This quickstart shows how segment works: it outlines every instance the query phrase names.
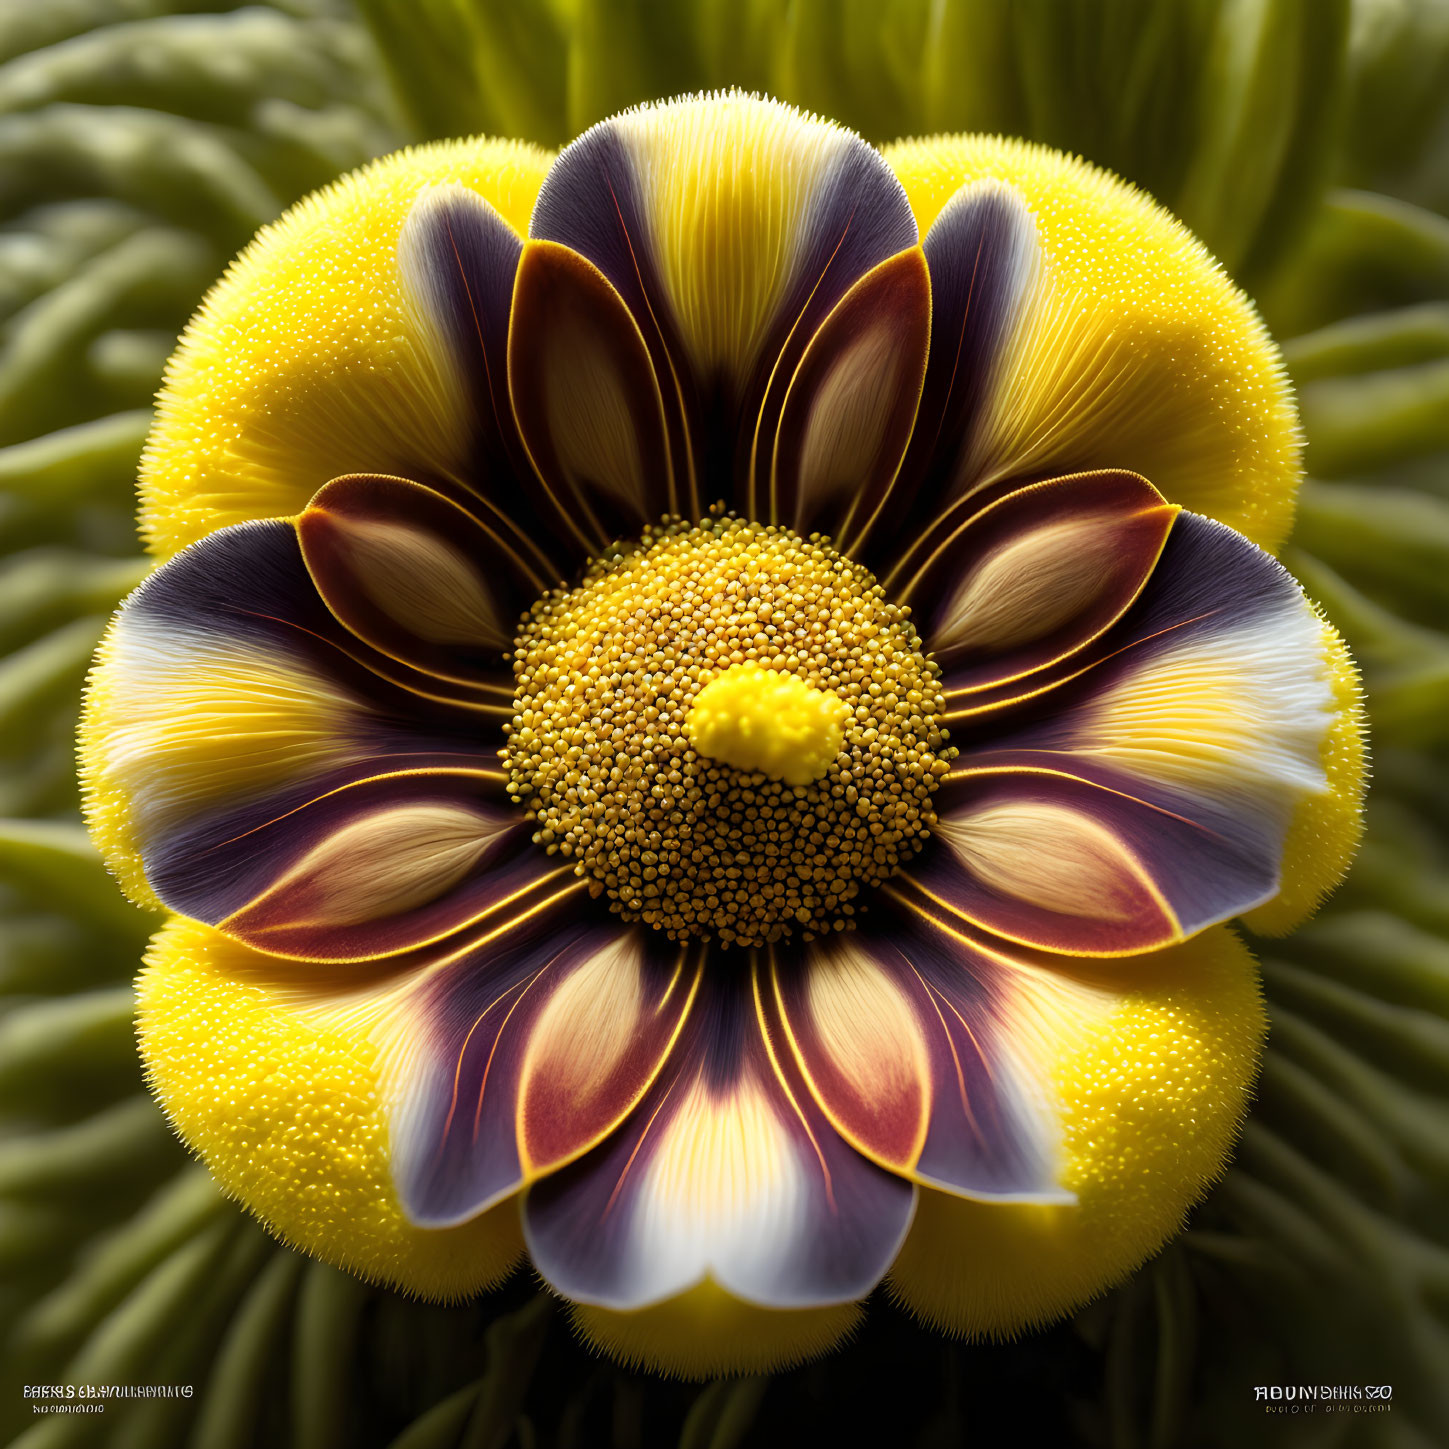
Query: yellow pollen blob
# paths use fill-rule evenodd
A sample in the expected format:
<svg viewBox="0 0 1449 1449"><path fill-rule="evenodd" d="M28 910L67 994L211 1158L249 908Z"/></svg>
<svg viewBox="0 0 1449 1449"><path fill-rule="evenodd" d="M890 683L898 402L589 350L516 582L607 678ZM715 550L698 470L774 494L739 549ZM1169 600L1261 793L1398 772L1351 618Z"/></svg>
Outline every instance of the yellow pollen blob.
<svg viewBox="0 0 1449 1449"><path fill-rule="evenodd" d="M841 749L849 707L831 691L814 688L793 675L742 663L730 668L700 690L686 718L685 729L689 741L700 755L748 772L758 772L790 786L804 786L822 777Z"/></svg>

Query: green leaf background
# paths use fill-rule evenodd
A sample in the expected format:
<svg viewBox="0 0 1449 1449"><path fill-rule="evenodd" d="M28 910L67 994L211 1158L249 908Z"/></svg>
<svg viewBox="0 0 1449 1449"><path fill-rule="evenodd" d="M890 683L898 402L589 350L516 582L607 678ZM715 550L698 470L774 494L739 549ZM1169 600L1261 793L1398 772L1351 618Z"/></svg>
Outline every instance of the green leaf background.
<svg viewBox="0 0 1449 1449"><path fill-rule="evenodd" d="M91 1444L160 1449L680 1446L689 1449L844 1440L937 1449L1012 1441L1107 1448L1430 1449L1449 1442L1449 207L1449 5L1442 0L542 0L0 0L0 667L0 1431L25 1449ZM765 90L848 122L873 139L967 128L1020 134L1078 152L1139 182L1191 224L1255 296L1284 348L1308 426L1310 476L1287 560L1350 640L1368 684L1375 764L1368 839L1348 882L1317 920L1288 940L1259 943L1273 1023L1259 1094L1234 1165L1180 1238L1129 1283L1053 1330L1005 1345L952 1344L919 1329L880 1295L856 1340L830 1359L773 1377L681 1385L627 1372L591 1355L526 1270L498 1293L462 1308L427 1307L279 1248L188 1160L141 1086L132 1033L130 980L154 921L123 903L79 825L72 746L80 683L108 613L145 572L132 525L134 469L163 362L204 289L261 223L336 174L417 137L489 132L558 143L613 110L646 98L730 84ZM1268 1383L1392 1384L1388 1414L1266 1416L1252 1390ZM23 1384L190 1383L192 1398L111 1405L103 1415L35 1415Z"/></svg>

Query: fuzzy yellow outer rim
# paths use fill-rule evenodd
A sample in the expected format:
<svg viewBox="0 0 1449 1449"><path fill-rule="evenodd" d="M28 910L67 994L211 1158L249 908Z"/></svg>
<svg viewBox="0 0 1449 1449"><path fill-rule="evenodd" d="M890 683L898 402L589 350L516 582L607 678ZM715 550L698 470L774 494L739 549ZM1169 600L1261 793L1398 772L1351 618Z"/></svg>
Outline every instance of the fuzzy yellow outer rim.
<svg viewBox="0 0 1449 1449"><path fill-rule="evenodd" d="M1303 796L1293 814L1284 847L1280 893L1272 900L1244 915L1243 921L1253 932L1274 937L1288 933L1310 917L1345 874L1364 834L1363 802L1368 780L1368 749L1363 692L1359 671L1340 635L1319 611L1323 644L1323 663L1330 682L1334 715L1319 748L1327 788L1321 793Z"/></svg>

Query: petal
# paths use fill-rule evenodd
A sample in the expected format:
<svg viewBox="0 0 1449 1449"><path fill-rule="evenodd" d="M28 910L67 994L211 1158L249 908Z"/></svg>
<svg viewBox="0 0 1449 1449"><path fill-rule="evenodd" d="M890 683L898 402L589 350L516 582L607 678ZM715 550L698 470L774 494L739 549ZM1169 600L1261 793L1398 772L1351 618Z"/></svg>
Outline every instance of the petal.
<svg viewBox="0 0 1449 1449"><path fill-rule="evenodd" d="M947 859L939 853L925 866L932 890L954 901L958 889L977 897L983 850L1005 861L1018 899L1042 905L1048 877L1085 900L1106 857L1089 849L1080 827L1049 840L1067 808L1104 826L1150 878L1183 935L1261 904L1279 892L1288 827L1303 804L1329 794L1323 749L1343 711L1319 619L1291 577L1275 561L1220 524L1185 513L1178 518L1153 578L1123 620L1065 666L1067 672L1006 718L969 719L961 760L936 803L941 817L978 809L987 796L1016 802L995 828L966 841L975 883L947 885ZM1059 909L1030 926L992 926L1054 948L1080 951L1143 949L1113 935L1130 920L1126 896L1103 893L1119 924L1100 924L1097 943L1071 933ZM1334 788L1346 800L1355 799L1357 755ZM1325 878L1342 863L1343 840L1325 863ZM1019 813L1028 801L1038 818L1035 826ZM1043 854L1032 856L1030 837L1041 838ZM1038 810L1052 805L1051 825Z"/></svg>
<svg viewBox="0 0 1449 1449"><path fill-rule="evenodd" d="M1005 270L1012 281L992 287L991 298L1010 297L1013 313L972 428L966 486L1107 467L1126 468L1150 478L1168 500L1220 519L1269 549L1278 546L1288 531L1301 470L1299 426L1281 360L1253 307L1188 230L1144 194L1081 160L1028 143L980 135L896 143L884 152L910 197L934 271L938 225L954 230L970 222L973 208L953 203L962 186L975 185L977 197L991 195L980 183L1014 190L1035 224L1040 260L1027 277L1016 264Z"/></svg>
<svg viewBox="0 0 1449 1449"><path fill-rule="evenodd" d="M551 158L516 142L473 140L417 146L379 161L302 201L249 245L190 323L170 365L141 469L142 525L150 546L164 557L219 527L250 519L295 515L330 478L362 471L431 479L462 476L473 464L474 399L433 341L433 330L404 286L397 245L415 199L430 185L457 182L484 197L515 233L522 231Z"/></svg>
<svg viewBox="0 0 1449 1449"><path fill-rule="evenodd" d="M716 497L733 498L753 516L763 516L744 474L758 435L769 441L786 386L809 339L853 284L879 263L916 245L917 232L899 185L875 150L856 136L778 103L733 92L642 106L596 125L562 152L539 195L530 235L565 244L592 261L620 293L640 326L666 395L673 446L687 513L696 516Z"/></svg>
<svg viewBox="0 0 1449 1449"><path fill-rule="evenodd" d="M1145 480L1130 473L1108 470L1043 482L1013 491L979 512L965 516L912 552L913 573L894 573L886 583L896 601L913 605L928 648L949 673L951 689L961 693L1014 680L1061 660L1104 632L1137 598L1156 565L1178 511Z"/></svg>
<svg viewBox="0 0 1449 1449"><path fill-rule="evenodd" d="M907 868L908 879L963 920L1010 940L1051 950L1091 955L1127 955L1168 945L1272 895L1276 854L1269 839L1226 813L1199 808L1193 818L1129 794L1126 780L1084 767L1078 774L1056 756L981 757L952 777L946 798L938 802L937 841Z"/></svg>
<svg viewBox="0 0 1449 1449"><path fill-rule="evenodd" d="M947 1331L1000 1339L1049 1323L1087 1302L1132 1272L1178 1229L1187 1210L1222 1172L1248 1103L1267 1023L1252 958L1229 930L1220 927L1179 946L1133 959L1128 970L1115 963L1069 962L1064 957L1035 977L1041 1025L1032 1050L1052 1088L1062 1140L1062 1185L1076 1196L1072 1205L984 1203L924 1189L914 1226L890 1273L891 1290L915 1315Z"/></svg>
<svg viewBox="0 0 1449 1449"><path fill-rule="evenodd" d="M554 540L568 537L567 519L536 485L520 438L509 397L508 356L515 285L524 247L520 234L488 199L463 184L433 184L417 196L397 241L404 300L424 346L439 358L439 371L465 398L466 465L441 476L498 542L484 555L511 557L525 574L541 566L547 584L580 560L572 550L558 548Z"/></svg>
<svg viewBox="0 0 1449 1449"><path fill-rule="evenodd" d="M923 539L960 522L950 517L951 507L973 492L980 470L976 449L988 405L1006 360L1007 345L1030 298L1043 262L1035 220L1017 192L1001 183L987 181L963 186L937 216L922 244L929 271L931 320L929 357L917 423L901 481L872 544L872 559L900 565L922 553Z"/></svg>
<svg viewBox="0 0 1449 1449"><path fill-rule="evenodd" d="M878 265L850 289L810 340L785 396L775 441L769 517L802 535L825 530L842 550L849 551L863 538L884 506L903 459L919 403L931 325L929 281L922 252L914 248Z"/></svg>
<svg viewBox="0 0 1449 1449"><path fill-rule="evenodd" d="M671 471L665 420L658 382L638 325L608 279L585 257L553 242L529 242L517 275L508 358L512 405L529 453L562 518L569 520L585 547L595 553L620 533L634 534L662 513L678 511L679 503Z"/></svg>
<svg viewBox="0 0 1449 1449"><path fill-rule="evenodd" d="M303 961L360 962L416 949L506 909L509 902L549 878L565 873L529 842L533 829L502 796L497 777L467 770L425 770L378 775L327 792L276 816L268 803L212 814L166 836L146 857L147 877L165 905L272 954Z"/></svg>
<svg viewBox="0 0 1449 1449"><path fill-rule="evenodd" d="M1282 887L1277 897L1247 914L1244 922L1253 931L1269 935L1286 934L1313 913L1325 895L1344 877L1364 830L1363 801L1367 785L1368 764L1363 692L1356 666L1338 632L1324 619L1321 624L1321 652L1333 692L1334 717L1320 744L1319 756L1328 788L1322 793L1304 794L1295 804L1283 850Z"/></svg>
<svg viewBox="0 0 1449 1449"><path fill-rule="evenodd" d="M121 607L98 654L88 686L80 733L81 770L89 822L102 852L136 898L154 902L143 871L153 854L201 822L242 809L255 811L253 823L275 817L348 782L391 771L443 765L498 774L496 761L482 743L507 713L506 690L492 706L467 706L409 690L377 674L367 646L346 633L325 608L307 574L293 527L283 521L235 525L191 547L146 580Z"/></svg>
<svg viewBox="0 0 1449 1449"><path fill-rule="evenodd" d="M624 1127L593 1153L531 1188L524 1204L525 1235L536 1268L557 1290L578 1302L627 1311L669 1300L708 1279L739 1300L768 1307L800 1309L854 1301L869 1292L889 1265L910 1220L915 1189L869 1162L844 1143L820 1112L788 1058L764 1034L758 985L716 976L708 979L667 1069Z"/></svg>
<svg viewBox="0 0 1449 1449"><path fill-rule="evenodd" d="M445 679L473 683L510 646L518 619L527 605L553 583L512 550L506 538L439 493L407 480L365 475L335 479L318 492L296 523L306 566L323 600L352 633L389 657Z"/></svg>
<svg viewBox="0 0 1449 1449"><path fill-rule="evenodd" d="M414 200L398 239L398 261L404 290L432 344L471 400L486 452L496 457L503 453L508 427L506 368L511 298L523 244L521 236L486 198L465 185L447 183L429 186Z"/></svg>
<svg viewBox="0 0 1449 1449"><path fill-rule="evenodd" d="M913 912L885 909L860 929L816 942L799 958L773 962L771 1008L818 1103L845 1140L884 1166L932 1186L988 1200L1048 1202L1070 1200L1057 1184L1054 1108L1022 1046L1033 1034L1035 980L956 936L931 926Z"/></svg>
<svg viewBox="0 0 1449 1449"><path fill-rule="evenodd" d="M333 997L320 990L300 991L295 964L275 961L202 925L174 920L155 938L138 983L138 1033L149 1084L186 1145L201 1156L218 1182L287 1243L346 1270L422 1296L456 1301L496 1285L517 1261L522 1248L515 1205L510 1203L453 1229L420 1230L402 1212L391 1180L379 1029L389 1020L389 997L381 991Z"/></svg>
<svg viewBox="0 0 1449 1449"><path fill-rule="evenodd" d="M581 887L576 883L515 911L512 919L434 965L408 992L389 1066L394 1178L408 1220L424 1227L447 1227L486 1211L519 1187L587 1152L632 1111L663 1066L690 1011L698 979L698 961L656 931L622 927L603 913L579 912Z"/></svg>

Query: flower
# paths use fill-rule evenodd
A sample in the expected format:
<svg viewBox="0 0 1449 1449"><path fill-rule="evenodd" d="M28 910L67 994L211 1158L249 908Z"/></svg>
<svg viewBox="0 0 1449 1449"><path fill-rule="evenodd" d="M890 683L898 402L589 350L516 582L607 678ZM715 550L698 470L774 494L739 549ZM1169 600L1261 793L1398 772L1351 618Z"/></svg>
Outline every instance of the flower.
<svg viewBox="0 0 1449 1449"><path fill-rule="evenodd" d="M140 978L141 1045L152 1085L182 1136L277 1234L336 1263L432 1297L474 1293L528 1255L592 1338L616 1354L686 1374L791 1361L835 1342L882 1279L910 1310L951 1330L1004 1335L1063 1314L1125 1275L1161 1244L1223 1165L1247 1096L1264 1028L1253 961L1226 921L1287 930L1338 880L1356 841L1363 770L1356 674L1338 638L1268 552L1287 533L1299 470L1297 423L1275 351L1250 306L1191 237L1140 193L1080 162L1014 141L956 136L874 150L846 130L737 92L643 107L599 124L553 158L517 144L467 141L402 152L334 185L261 234L206 301L173 360L142 470L143 527L165 563L125 602L100 650L81 731L90 828L128 891L171 912Z"/></svg>

